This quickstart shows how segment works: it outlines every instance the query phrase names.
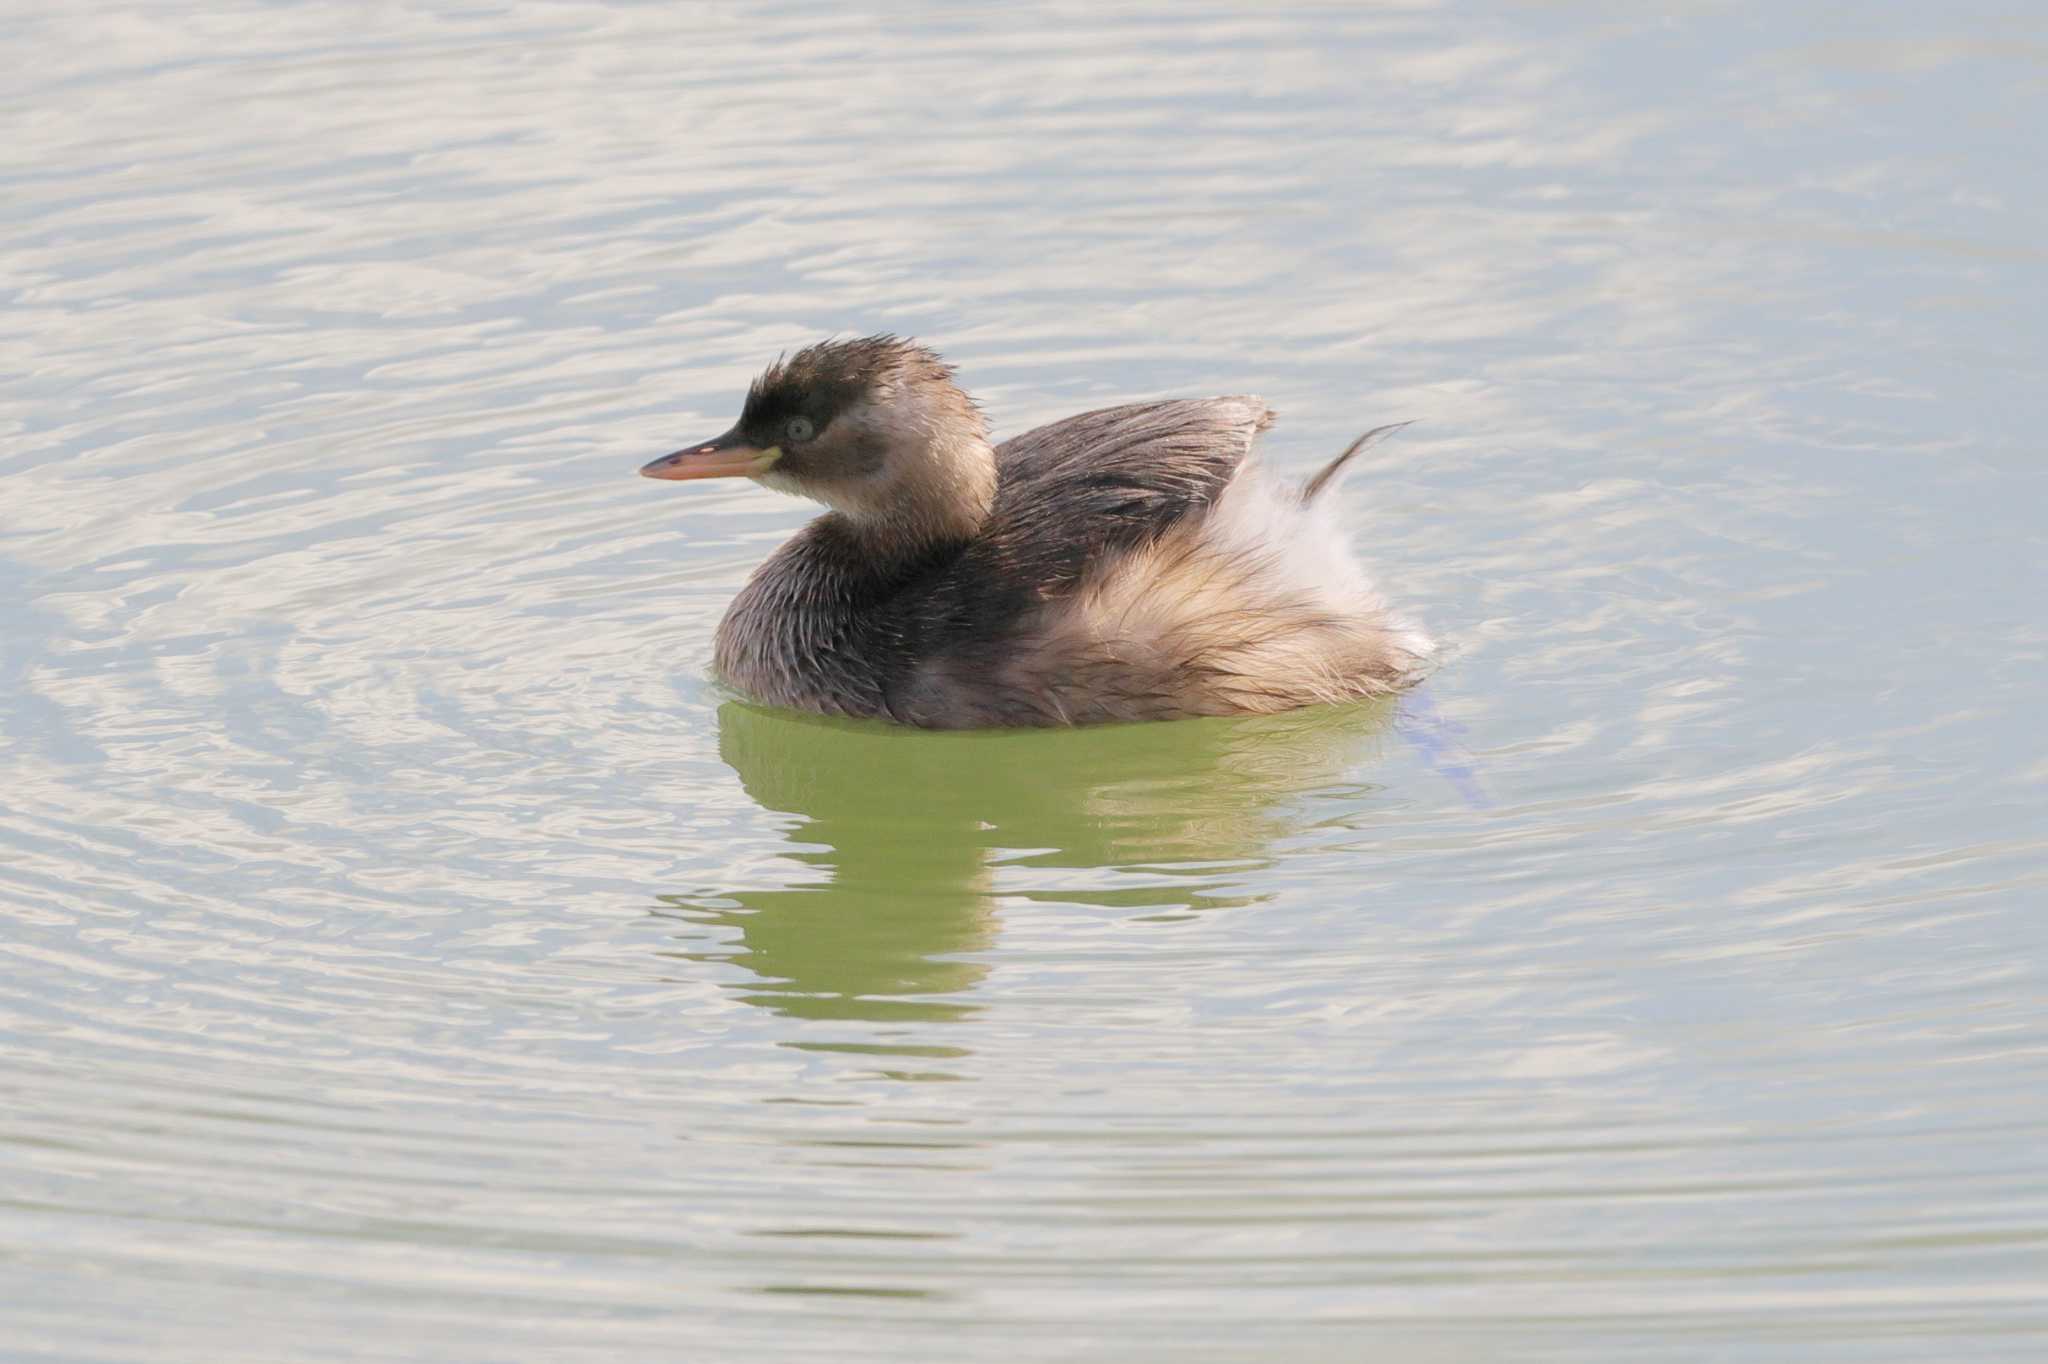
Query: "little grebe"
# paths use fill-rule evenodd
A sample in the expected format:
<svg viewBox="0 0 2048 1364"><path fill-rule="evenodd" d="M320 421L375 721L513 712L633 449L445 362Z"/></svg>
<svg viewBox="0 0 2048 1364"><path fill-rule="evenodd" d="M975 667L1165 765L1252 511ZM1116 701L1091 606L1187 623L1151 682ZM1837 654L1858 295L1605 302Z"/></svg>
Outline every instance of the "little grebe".
<svg viewBox="0 0 2048 1364"><path fill-rule="evenodd" d="M1348 460L1386 427L1366 434L1298 489L1273 480L1252 458L1253 442L1274 414L1254 397L1149 402L1083 413L992 445L982 415L932 350L888 335L816 344L774 364L751 385L738 423L725 434L646 464L643 475L666 480L742 476L830 507L755 571L717 629L715 669L729 683L761 703L938 728L1076 724L1267 712L1390 693L1418 679L1434 651L1430 639L1381 603L1356 562L1323 496Z"/></svg>

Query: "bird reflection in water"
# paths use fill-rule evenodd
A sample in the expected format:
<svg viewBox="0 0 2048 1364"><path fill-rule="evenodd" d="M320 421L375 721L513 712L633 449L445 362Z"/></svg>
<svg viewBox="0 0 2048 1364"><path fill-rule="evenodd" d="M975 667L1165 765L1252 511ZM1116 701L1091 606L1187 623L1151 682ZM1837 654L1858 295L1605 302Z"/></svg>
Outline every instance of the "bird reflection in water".
<svg viewBox="0 0 2048 1364"><path fill-rule="evenodd" d="M1264 898L1241 889L1274 859L1273 844L1307 815L1299 798L1321 791L1361 792L1346 776L1386 730L1395 703L1380 701L1262 716L1060 730L931 733L727 703L718 711L721 756L761 807L796 816L783 857L810 870L779 886L733 887L662 896L661 914L691 922L690 938L718 943L672 954L689 960L734 962L754 974L742 997L788 1017L907 1025L958 1020L975 1012L971 993L987 974L1001 907L1038 901L1104 906L1125 916L1169 919Z"/></svg>

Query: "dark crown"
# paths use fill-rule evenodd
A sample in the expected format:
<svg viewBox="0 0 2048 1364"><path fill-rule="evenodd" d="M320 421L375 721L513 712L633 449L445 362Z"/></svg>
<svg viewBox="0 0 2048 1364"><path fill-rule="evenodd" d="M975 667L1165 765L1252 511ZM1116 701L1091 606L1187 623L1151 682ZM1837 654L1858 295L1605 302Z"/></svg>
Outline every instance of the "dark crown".
<svg viewBox="0 0 2048 1364"><path fill-rule="evenodd" d="M952 371L935 353L915 342L883 334L847 340L822 342L777 359L751 384L740 420L743 428L773 429L792 416L805 415L821 430L834 416L863 399L873 399L884 386L930 382L950 384Z"/></svg>

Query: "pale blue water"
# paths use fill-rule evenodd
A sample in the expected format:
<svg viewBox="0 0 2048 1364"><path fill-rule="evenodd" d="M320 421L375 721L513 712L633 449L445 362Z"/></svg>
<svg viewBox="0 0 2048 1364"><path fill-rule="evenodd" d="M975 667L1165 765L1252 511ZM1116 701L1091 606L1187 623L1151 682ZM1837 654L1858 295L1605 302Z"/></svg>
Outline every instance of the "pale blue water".
<svg viewBox="0 0 2048 1364"><path fill-rule="evenodd" d="M489 7L11 6L0 110L0 1348L6 1360L2027 1360L2048 1356L2048 812L2043 184L2048 19L2020 5L1055 7L1034 11L518 3ZM1347 485L1360 548L1391 595L1454 644L1451 662L1401 709L1066 734L913 736L750 711L705 680L711 628L740 581L807 511L751 487L650 485L637 464L728 422L748 377L780 347L884 328L940 345L1004 432L1113 400L1251 390L1281 409L1267 457L1305 473L1370 424L1416 418Z"/></svg>

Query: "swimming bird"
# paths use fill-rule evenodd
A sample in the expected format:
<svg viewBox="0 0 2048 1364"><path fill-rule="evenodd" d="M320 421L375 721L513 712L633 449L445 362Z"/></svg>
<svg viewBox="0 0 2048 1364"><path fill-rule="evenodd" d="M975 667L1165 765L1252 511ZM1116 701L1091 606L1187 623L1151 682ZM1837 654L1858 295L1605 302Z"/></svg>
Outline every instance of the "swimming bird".
<svg viewBox="0 0 2048 1364"><path fill-rule="evenodd" d="M713 668L727 684L763 704L933 728L1063 725L1270 712L1395 692L1418 679L1435 651L1429 637L1381 602L1349 549L1328 496L1348 461L1390 427L1369 431L1298 488L1273 476L1253 458L1254 441L1274 420L1263 401L1245 396L1139 403L1082 413L994 444L982 415L938 354L910 340L883 335L818 343L778 360L753 382L731 431L647 463L642 475L675 480L740 476L829 508L767 559L740 592L717 629Z"/></svg>

